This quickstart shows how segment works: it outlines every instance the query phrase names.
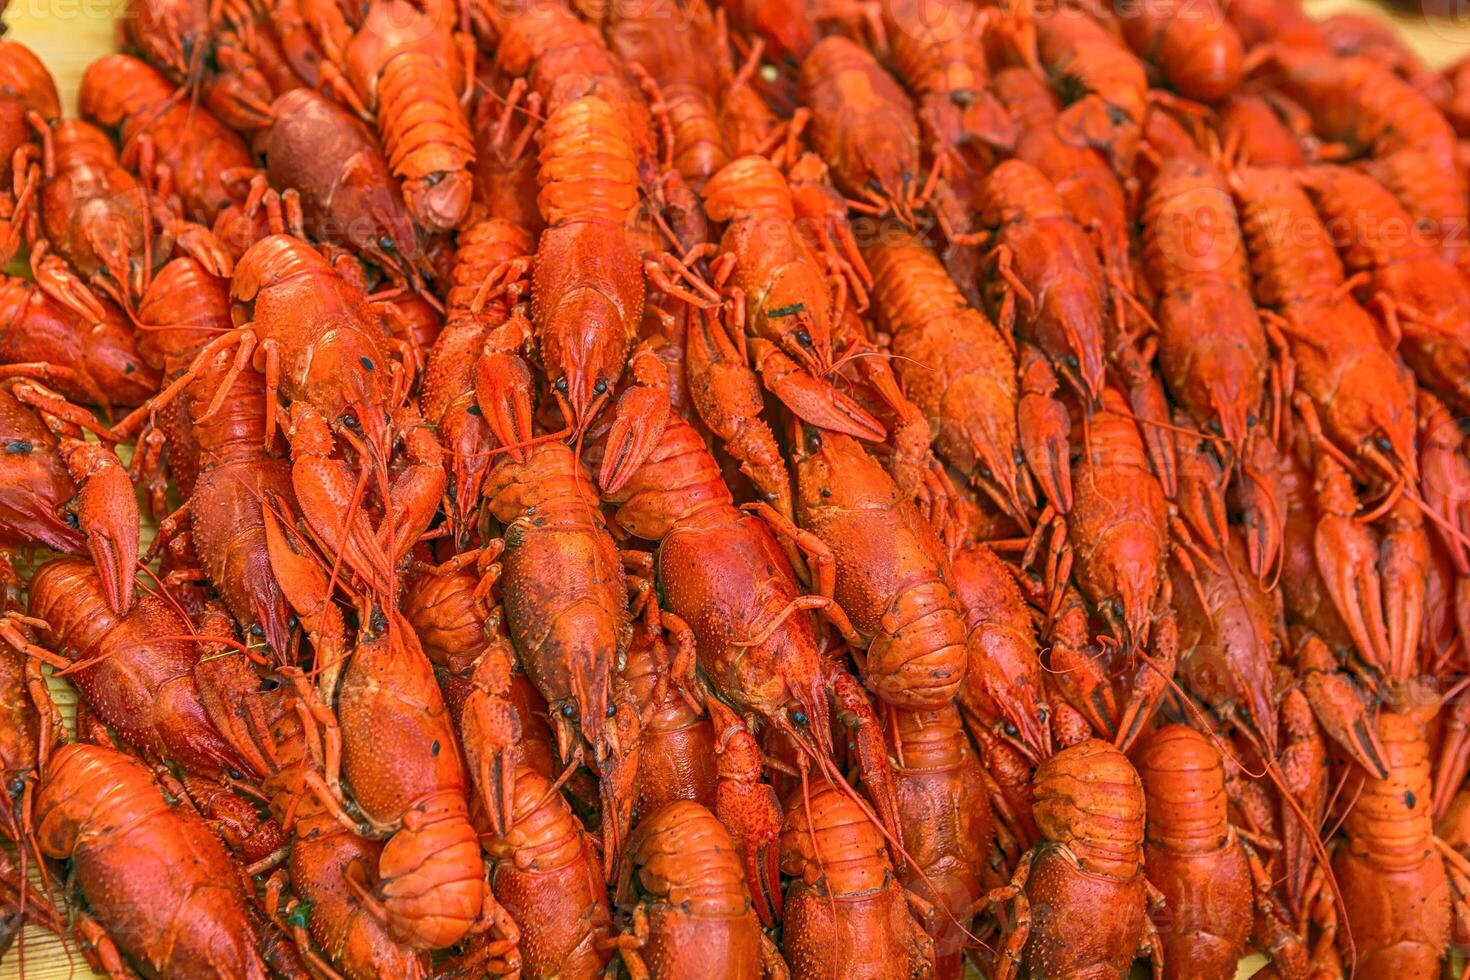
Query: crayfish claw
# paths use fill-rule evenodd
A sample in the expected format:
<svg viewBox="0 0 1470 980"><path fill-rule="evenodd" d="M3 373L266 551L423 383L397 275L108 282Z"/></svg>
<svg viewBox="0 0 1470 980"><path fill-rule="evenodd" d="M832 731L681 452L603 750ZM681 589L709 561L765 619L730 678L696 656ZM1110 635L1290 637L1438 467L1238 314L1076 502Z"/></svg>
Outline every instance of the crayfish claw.
<svg viewBox="0 0 1470 980"><path fill-rule="evenodd" d="M1066 514L1072 507L1070 443L1070 421L1066 408L1055 398L1058 382L1048 360L1031 345L1022 347L1020 371L1021 390L1017 405L1017 423L1022 453L1028 467L1039 483L1046 499L1058 513Z"/></svg>
<svg viewBox="0 0 1470 980"><path fill-rule="evenodd" d="M666 395L646 389L636 388L627 392L620 401L616 418L607 438L605 455L599 473L599 482L605 491L613 492L621 488L634 474L661 440L669 406Z"/></svg>
<svg viewBox="0 0 1470 980"><path fill-rule="evenodd" d="M173 228L177 247L194 259L213 277L228 278L232 275L234 263L231 255L209 229L191 222L177 222Z"/></svg>
<svg viewBox="0 0 1470 980"><path fill-rule="evenodd" d="M1220 554L1225 550L1228 533L1228 524L1223 488L1223 469L1215 456L1201 440L1194 440L1182 435L1176 440L1177 478L1177 506L1190 532L1207 551ZM1175 414L1176 424L1183 426L1188 424L1180 412Z"/></svg>
<svg viewBox="0 0 1470 980"><path fill-rule="evenodd" d="M1446 731L1435 767L1433 800L1437 818L1442 821L1457 793L1456 788L1463 783L1466 773L1470 771L1470 728L1463 718L1465 708L1457 707L1446 725ZM1465 704L1462 698L1461 705Z"/></svg>
<svg viewBox="0 0 1470 980"><path fill-rule="evenodd" d="M73 510L102 583L102 588L109 607L119 615L127 613L134 601L133 576L140 543L140 519L135 492L127 471L114 453L101 444L70 441L64 449L68 470L81 488Z"/></svg>
<svg viewBox="0 0 1470 980"><path fill-rule="evenodd" d="M634 354L628 365L637 382L619 397L613 423L606 438L604 456L598 477L599 483L605 492L616 492L634 475L661 441L672 408L668 391L668 369L651 349L643 348Z"/></svg>
<svg viewBox="0 0 1470 980"><path fill-rule="evenodd" d="M1277 566L1281 556L1283 535L1284 494L1276 471L1275 444L1262 430L1248 438L1240 465L1241 476L1236 491L1243 516L1243 535L1246 545L1249 568L1258 580L1265 581Z"/></svg>
<svg viewBox="0 0 1470 980"><path fill-rule="evenodd" d="M530 395L533 383L530 368L520 356L511 353L485 352L476 360L475 383L476 403L499 443L516 462L523 463L528 459L527 445L532 439L532 413Z"/></svg>
<svg viewBox="0 0 1470 980"><path fill-rule="evenodd" d="M1382 597L1382 584L1377 565L1377 552L1368 530L1351 519L1325 512L1319 520L1314 543L1318 565L1329 593L1362 656L1380 670L1390 666L1389 646Z"/></svg>
<svg viewBox="0 0 1470 980"><path fill-rule="evenodd" d="M32 256L32 270L37 286L50 298L82 318L88 323L98 323L106 320L106 310L93 292L67 265L59 256L46 253L45 249L38 247Z"/></svg>
<svg viewBox="0 0 1470 980"><path fill-rule="evenodd" d="M882 423L849 397L836 390L830 382L807 373L772 343L752 338L749 345L757 361L764 384L775 395L802 421L820 428L873 442L882 441L887 433Z"/></svg>
<svg viewBox="0 0 1470 980"><path fill-rule="evenodd" d="M1353 680L1337 670L1337 661L1325 642L1313 633L1306 632L1297 640L1296 651L1300 687L1322 731L1349 752L1369 774L1378 779L1388 779L1387 754L1377 732L1377 727L1362 692Z"/></svg>
<svg viewBox="0 0 1470 980"><path fill-rule="evenodd" d="M1139 663L1130 695L1119 724L1115 744L1118 749L1125 752L1143 731L1170 685L1178 660L1178 629L1172 613L1160 618L1153 641L1153 655L1139 652Z"/></svg>
<svg viewBox="0 0 1470 980"><path fill-rule="evenodd" d="M471 691L464 704L461 725L462 746L481 800L498 838L508 833L514 814L515 777L520 761L521 726L519 716L510 697L512 660L504 640L497 635L482 654L473 671Z"/></svg>

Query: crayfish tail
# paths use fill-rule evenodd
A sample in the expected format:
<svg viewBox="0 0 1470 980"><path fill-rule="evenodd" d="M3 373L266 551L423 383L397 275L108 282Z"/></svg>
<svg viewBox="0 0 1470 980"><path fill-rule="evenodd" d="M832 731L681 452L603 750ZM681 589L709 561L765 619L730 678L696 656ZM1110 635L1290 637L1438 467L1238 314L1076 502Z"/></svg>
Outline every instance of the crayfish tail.
<svg viewBox="0 0 1470 980"><path fill-rule="evenodd" d="M468 819L465 801L446 794L421 806L406 818L403 827L386 843L379 857L376 896L383 902L391 937L418 950L452 946L467 934L480 915L484 893L484 878L478 838Z"/></svg>

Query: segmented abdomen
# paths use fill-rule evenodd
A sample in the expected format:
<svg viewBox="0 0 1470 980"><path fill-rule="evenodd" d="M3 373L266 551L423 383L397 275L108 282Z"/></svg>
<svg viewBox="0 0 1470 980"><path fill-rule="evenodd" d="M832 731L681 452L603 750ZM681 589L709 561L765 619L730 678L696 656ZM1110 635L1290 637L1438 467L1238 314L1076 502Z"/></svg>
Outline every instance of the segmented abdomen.
<svg viewBox="0 0 1470 980"><path fill-rule="evenodd" d="M634 142L627 121L606 100L591 94L574 100L554 112L541 133L538 205L548 225L555 228L576 221L602 221L624 226L638 205L638 177Z"/></svg>

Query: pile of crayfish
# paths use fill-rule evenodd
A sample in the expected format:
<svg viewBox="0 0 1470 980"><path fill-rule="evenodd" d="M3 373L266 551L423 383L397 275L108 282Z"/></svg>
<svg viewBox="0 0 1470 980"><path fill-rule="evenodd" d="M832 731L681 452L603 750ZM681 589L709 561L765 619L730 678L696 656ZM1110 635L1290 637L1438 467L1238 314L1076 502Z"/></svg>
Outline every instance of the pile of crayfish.
<svg viewBox="0 0 1470 980"><path fill-rule="evenodd" d="M0 262L0 385L0 951L27 929L60 932L97 973L121 977L1126 977L1228 978L1251 956L1265 978L1452 976L1470 942L1470 550L1470 63L1432 71L1372 17L1308 18L1293 0L870 0L466 0L130 0L113 53L87 67L71 119L45 66L19 41L0 40ZM51 698L66 684L78 694L74 723Z"/></svg>

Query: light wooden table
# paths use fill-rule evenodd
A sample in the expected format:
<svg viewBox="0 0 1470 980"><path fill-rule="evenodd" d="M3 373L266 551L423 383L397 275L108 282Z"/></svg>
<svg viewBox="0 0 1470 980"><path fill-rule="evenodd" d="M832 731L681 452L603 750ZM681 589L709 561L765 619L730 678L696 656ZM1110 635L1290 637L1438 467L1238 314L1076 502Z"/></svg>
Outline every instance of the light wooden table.
<svg viewBox="0 0 1470 980"><path fill-rule="evenodd" d="M114 23L126 6L126 0L11 0L3 19L10 28L9 36L33 48L51 70L62 94L64 111L75 114L75 95L84 68L97 57L114 50ZM1390 21L1398 32L1433 66L1445 65L1470 53L1470 0L1460 0L1465 14L1455 21L1434 21L1395 10L1388 10L1366 0L1305 0L1309 11L1320 17L1343 10L1373 10ZM61 939L43 930L27 928L23 940L0 964L0 980L20 977L21 949L24 953L25 976L34 980L65 980L69 977L88 978L92 975L79 955L73 955L69 962ZM1236 980L1244 980L1266 963L1264 958L1254 954L1243 961ZM69 697L62 709L69 714Z"/></svg>

